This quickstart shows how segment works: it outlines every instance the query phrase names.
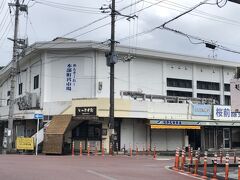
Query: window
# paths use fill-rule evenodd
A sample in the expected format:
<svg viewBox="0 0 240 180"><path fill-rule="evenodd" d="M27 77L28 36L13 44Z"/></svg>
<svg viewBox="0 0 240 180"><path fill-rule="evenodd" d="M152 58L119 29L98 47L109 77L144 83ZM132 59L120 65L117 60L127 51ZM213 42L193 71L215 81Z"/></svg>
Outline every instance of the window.
<svg viewBox="0 0 240 180"><path fill-rule="evenodd" d="M34 89L38 89L39 87L39 75L35 75L37 76L34 76Z"/></svg>
<svg viewBox="0 0 240 180"><path fill-rule="evenodd" d="M20 83L18 87L18 94L21 95L22 93L23 83Z"/></svg>
<svg viewBox="0 0 240 180"><path fill-rule="evenodd" d="M167 78L167 86L169 87L173 87L188 88L192 88L192 80L178 79L171 78Z"/></svg>
<svg viewBox="0 0 240 180"><path fill-rule="evenodd" d="M218 90L219 91L220 90L220 86L219 83L213 82L198 81L197 82L197 89L213 90Z"/></svg>
<svg viewBox="0 0 240 180"><path fill-rule="evenodd" d="M224 98L225 102L224 100L225 104L226 105L231 105L231 100L230 96L225 95Z"/></svg>
<svg viewBox="0 0 240 180"><path fill-rule="evenodd" d="M226 91L230 92L230 84L224 84L224 91Z"/></svg>
<svg viewBox="0 0 240 180"><path fill-rule="evenodd" d="M204 94L198 93L197 96L199 98L205 98L214 99L218 102L215 103L218 104L220 103L220 96L219 95L209 94Z"/></svg>
<svg viewBox="0 0 240 180"><path fill-rule="evenodd" d="M10 91L7 91L7 96L10 96Z"/></svg>
<svg viewBox="0 0 240 180"><path fill-rule="evenodd" d="M10 99L7 99L7 105L10 105Z"/></svg>
<svg viewBox="0 0 240 180"><path fill-rule="evenodd" d="M168 90L167 92L167 96L171 96L186 97L192 97L192 92L180 91L174 91Z"/></svg>

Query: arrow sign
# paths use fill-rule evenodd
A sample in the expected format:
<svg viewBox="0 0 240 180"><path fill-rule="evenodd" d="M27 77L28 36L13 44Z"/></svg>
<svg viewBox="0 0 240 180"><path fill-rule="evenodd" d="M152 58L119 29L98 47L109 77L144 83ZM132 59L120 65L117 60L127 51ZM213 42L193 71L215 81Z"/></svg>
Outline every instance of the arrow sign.
<svg viewBox="0 0 240 180"><path fill-rule="evenodd" d="M44 115L42 114L34 114L34 119L43 119L44 117Z"/></svg>

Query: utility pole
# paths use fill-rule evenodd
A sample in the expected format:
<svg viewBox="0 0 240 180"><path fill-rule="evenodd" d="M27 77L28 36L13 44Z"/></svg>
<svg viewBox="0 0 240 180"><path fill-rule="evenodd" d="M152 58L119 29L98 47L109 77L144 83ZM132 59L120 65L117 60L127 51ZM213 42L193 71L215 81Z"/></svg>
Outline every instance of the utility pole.
<svg viewBox="0 0 240 180"><path fill-rule="evenodd" d="M117 61L117 58L115 52L115 12L115 0L112 0L111 13L111 42L110 53L111 57L110 64L110 104L109 119L110 137L110 141L112 149L112 154L114 154L114 134L115 134L114 129L114 65Z"/></svg>
<svg viewBox="0 0 240 180"><path fill-rule="evenodd" d="M111 67L110 68L110 98L109 117L109 128L110 132L109 135L110 143L110 147L112 147L112 156L114 153L113 149L114 147L114 138L115 134L114 127L114 108L114 66L118 61L117 53L115 51L115 44L117 43L115 40L115 16L118 15L123 16L127 18L127 20L133 19L138 16L134 15L132 16L130 15L124 15L119 12L115 9L115 0L112 0L112 4L107 7L108 8L101 7L100 10L102 10L103 13L109 13L106 10L110 8L111 10L111 31L110 48L110 52L109 52L105 54L107 59L107 66Z"/></svg>
<svg viewBox="0 0 240 180"><path fill-rule="evenodd" d="M12 149L13 137L13 124L14 116L13 118L14 113L14 109L15 83L15 78L17 71L18 52L18 49L22 49L23 48L19 45L23 42L21 39L18 39L19 20L19 12L22 11L26 11L27 13L27 6L25 5L21 5L19 2L19 0L16 0L16 3L10 3L8 4L10 8L13 7L15 7L15 17L14 34L14 38L12 39L8 38L13 41L13 51L11 67L10 76L11 80L10 93L9 106L8 125L8 138L7 149L9 153Z"/></svg>

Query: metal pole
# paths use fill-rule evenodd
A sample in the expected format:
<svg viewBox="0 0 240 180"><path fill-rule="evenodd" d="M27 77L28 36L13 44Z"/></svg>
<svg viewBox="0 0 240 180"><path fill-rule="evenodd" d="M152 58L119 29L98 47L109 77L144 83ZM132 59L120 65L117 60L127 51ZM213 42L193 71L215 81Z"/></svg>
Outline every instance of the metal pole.
<svg viewBox="0 0 240 180"><path fill-rule="evenodd" d="M36 155L38 155L38 138L39 124L39 117L37 120L37 127L36 140Z"/></svg>
<svg viewBox="0 0 240 180"><path fill-rule="evenodd" d="M10 132L9 136L8 137L8 151L9 153L12 149L13 135L13 123L14 105L14 100L15 82L16 67L17 55L17 44L18 34L19 16L19 11L20 5L19 0L16 0L15 8L16 6L15 15L15 24L14 33L13 48L12 65L10 74L11 80L10 98L9 110L8 123L8 129Z"/></svg>
<svg viewBox="0 0 240 180"><path fill-rule="evenodd" d="M114 133L114 64L111 60L110 67L110 109L109 118L110 138L110 142L113 148L114 141L113 137ZM115 0L112 0L111 15L111 47L110 51L111 57L112 59L115 52ZM113 151L112 149L112 154L114 154Z"/></svg>

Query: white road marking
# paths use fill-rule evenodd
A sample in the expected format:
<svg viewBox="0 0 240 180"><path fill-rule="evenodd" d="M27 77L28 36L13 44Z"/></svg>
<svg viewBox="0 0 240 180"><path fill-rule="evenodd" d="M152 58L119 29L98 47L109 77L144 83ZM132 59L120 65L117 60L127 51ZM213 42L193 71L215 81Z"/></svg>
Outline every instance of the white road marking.
<svg viewBox="0 0 240 180"><path fill-rule="evenodd" d="M156 160L167 161L172 159L166 158L157 158Z"/></svg>
<svg viewBox="0 0 240 180"><path fill-rule="evenodd" d="M176 172L182 175L184 175L188 177L195 178L193 179L198 179L202 180L202 178L201 177L197 177L184 173L175 171ZM174 171L172 170L169 168L172 166L165 166L165 170L166 169L170 171Z"/></svg>
<svg viewBox="0 0 240 180"><path fill-rule="evenodd" d="M148 164L143 166L147 167L158 167L158 166L151 164Z"/></svg>
<svg viewBox="0 0 240 180"><path fill-rule="evenodd" d="M99 173L95 171L89 170L87 170L87 172L98 176L108 180L117 180L117 179L103 174Z"/></svg>

